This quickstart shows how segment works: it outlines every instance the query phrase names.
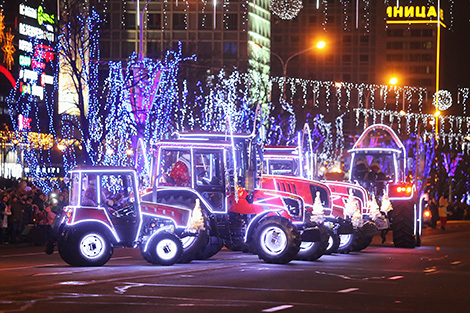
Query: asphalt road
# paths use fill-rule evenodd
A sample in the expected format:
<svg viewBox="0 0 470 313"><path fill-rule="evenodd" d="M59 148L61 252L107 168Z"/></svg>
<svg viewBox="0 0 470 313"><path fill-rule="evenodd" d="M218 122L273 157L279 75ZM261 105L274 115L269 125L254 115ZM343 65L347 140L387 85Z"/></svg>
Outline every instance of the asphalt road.
<svg viewBox="0 0 470 313"><path fill-rule="evenodd" d="M421 247L414 249L404 249L394 248L389 241L382 245L377 237L371 246L359 253L325 256L314 262L294 261L287 265L266 264L254 255L223 250L211 259L166 267L150 265L141 258L138 249L116 249L112 259L103 267L76 268L66 265L57 253L49 256L42 252L44 247L26 245L14 246L0 246L0 312L78 312L82 313L103 312L123 313L136 312L287 312L470 312L470 222L450 222L446 231L426 229Z"/></svg>

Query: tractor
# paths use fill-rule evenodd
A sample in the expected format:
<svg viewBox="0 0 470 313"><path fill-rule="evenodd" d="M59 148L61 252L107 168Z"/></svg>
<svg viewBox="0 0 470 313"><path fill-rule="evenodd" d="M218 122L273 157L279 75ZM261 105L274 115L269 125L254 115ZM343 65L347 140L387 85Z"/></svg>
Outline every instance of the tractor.
<svg viewBox="0 0 470 313"><path fill-rule="evenodd" d="M196 202L200 203L204 220L204 231L187 242L183 241L183 256L189 260L195 258L207 258L218 252L224 244L231 249L250 251L255 253L267 263L288 263L298 255L302 242L316 242L321 240L321 232L318 226L306 216L303 199L299 196L289 192L277 190L257 188L256 150L251 135L227 135L219 133L201 132L189 132L180 135L177 139L157 142L152 148L151 183L152 189L142 197L147 201L192 210ZM308 249L301 252L311 253Z"/></svg>
<svg viewBox="0 0 470 313"><path fill-rule="evenodd" d="M388 125L376 124L367 127L349 152L351 156L351 163L349 173L349 178L351 182L357 183L366 189L370 195L371 201L369 216L383 230L391 229L393 233L393 242L396 247L413 248L420 245L420 238L422 226L422 215L421 208L415 185L411 183L410 174L407 169L407 157L405 148L396 134Z"/></svg>

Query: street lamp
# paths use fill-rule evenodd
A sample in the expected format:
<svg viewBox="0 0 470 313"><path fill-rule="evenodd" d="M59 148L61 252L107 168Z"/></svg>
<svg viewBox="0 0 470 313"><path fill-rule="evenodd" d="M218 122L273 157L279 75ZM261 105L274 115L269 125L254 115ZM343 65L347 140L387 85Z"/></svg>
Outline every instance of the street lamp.
<svg viewBox="0 0 470 313"><path fill-rule="evenodd" d="M326 43L324 41L320 41L315 45L313 46L298 52L292 55L284 62L284 61L278 54L271 52L271 54L278 58L280 62L283 69L283 77L286 78L287 76L287 67L290 61L291 60L295 57L310 51L314 49L323 49L326 47Z"/></svg>

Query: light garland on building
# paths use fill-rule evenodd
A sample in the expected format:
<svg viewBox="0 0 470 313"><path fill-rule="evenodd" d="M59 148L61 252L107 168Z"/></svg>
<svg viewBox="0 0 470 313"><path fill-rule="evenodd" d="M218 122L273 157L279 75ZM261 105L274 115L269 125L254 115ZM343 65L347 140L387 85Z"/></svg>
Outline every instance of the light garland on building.
<svg viewBox="0 0 470 313"><path fill-rule="evenodd" d="M280 18L286 20L290 20L296 17L300 11L303 7L302 0L270 0L271 2L271 8L272 12Z"/></svg>

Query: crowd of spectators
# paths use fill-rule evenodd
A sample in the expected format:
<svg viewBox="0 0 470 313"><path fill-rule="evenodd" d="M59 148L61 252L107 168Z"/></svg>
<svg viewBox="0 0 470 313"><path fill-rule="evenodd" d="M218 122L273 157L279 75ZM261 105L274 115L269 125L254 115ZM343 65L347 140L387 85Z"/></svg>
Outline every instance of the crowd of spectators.
<svg viewBox="0 0 470 313"><path fill-rule="evenodd" d="M47 195L44 192L33 185L22 179L15 180L11 179L0 178L0 224L1 228L0 237L0 244L15 244L23 242L34 237L35 243L44 243L48 232L56 214L67 204L68 198L68 193L66 189L62 190L57 189Z"/></svg>

